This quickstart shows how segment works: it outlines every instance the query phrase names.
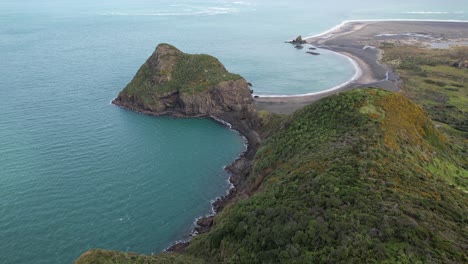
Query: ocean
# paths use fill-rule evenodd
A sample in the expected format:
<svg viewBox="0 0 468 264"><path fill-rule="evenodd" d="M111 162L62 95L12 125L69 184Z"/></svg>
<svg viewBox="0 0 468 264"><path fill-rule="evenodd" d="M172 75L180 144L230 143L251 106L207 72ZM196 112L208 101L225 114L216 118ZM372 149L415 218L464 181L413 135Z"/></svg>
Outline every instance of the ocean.
<svg viewBox="0 0 468 264"><path fill-rule="evenodd" d="M310 36L327 30L345 20L368 19L468 20L468 8L465 1L361 1L357 3L343 0L318 3L312 1L142 0L93 1L87 0L0 0L0 209L0 263L70 263L89 248L101 248L150 254L159 252L176 240L186 239L196 217L211 213L211 201L229 189L228 175L223 168L234 160L245 149L244 140L235 132L209 119L175 119L167 117L151 117L124 110L109 103L131 79L140 66L161 42L173 44L184 52L212 54L221 60L230 71L240 74L252 83L256 95L287 95L317 92L339 85L352 77L356 70L349 60L332 52L322 51L320 56L311 56L283 42L299 35Z"/></svg>

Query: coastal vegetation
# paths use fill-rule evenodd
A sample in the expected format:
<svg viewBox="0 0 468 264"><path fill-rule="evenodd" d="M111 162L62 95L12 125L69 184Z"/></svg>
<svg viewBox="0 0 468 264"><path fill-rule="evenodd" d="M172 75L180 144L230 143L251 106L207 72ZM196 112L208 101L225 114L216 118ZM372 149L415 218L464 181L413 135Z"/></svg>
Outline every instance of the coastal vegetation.
<svg viewBox="0 0 468 264"><path fill-rule="evenodd" d="M468 190L466 148L467 141L466 118L467 93L466 86L467 69L455 64L466 54L464 49L434 50L386 45L383 61L395 68L403 80L403 93L394 93L375 88L356 89L324 98L289 115L282 115L253 109L246 81L239 86L227 86L215 93L206 92L238 75L225 74L223 66L203 55L185 55L173 47L163 43L142 67L135 78L119 96L119 103L131 109L147 109L164 112L178 104L178 111L187 115L212 114L233 120L233 125L249 138L249 152L242 162L232 165L240 171L247 171L241 184L235 200L223 205L223 210L210 221L210 230L194 237L181 253L165 253L149 256L102 250L87 251L77 260L77 264L90 263L468 263L467 248ZM217 69L214 77L207 79L201 75L211 65ZM187 98L167 101L174 93L191 95ZM166 108L143 108L161 102ZM215 111L202 104L218 105ZM238 109L228 115L224 112Z"/></svg>
<svg viewBox="0 0 468 264"><path fill-rule="evenodd" d="M465 63L468 59L468 47L464 46L454 47L447 49L429 49L410 46L402 46L394 47L388 46L383 48L384 52L383 62L395 69L403 81L401 85L403 94L423 107L435 124L444 134L448 140L447 145L459 154L453 160L461 169L456 169L450 164L445 164L437 160L431 168L434 169L439 168L443 174L452 175L462 175L461 180L465 190L467 186L466 179L468 175L468 162L466 158L468 154L468 70Z"/></svg>
<svg viewBox="0 0 468 264"><path fill-rule="evenodd" d="M384 51L383 62L396 70L403 80L401 87L405 95L419 104L427 111L433 121L437 122L442 131L462 141L468 139L468 115L467 111L468 99L468 68L457 66L468 59L468 47L454 47L450 49L428 49L409 46L399 46L397 47L384 47Z"/></svg>
<svg viewBox="0 0 468 264"><path fill-rule="evenodd" d="M179 263L297 263L463 263L467 261L466 249L468 200L466 196L466 171L458 163L460 153L449 145L447 139L433 124L422 108L401 95L377 89L358 89L323 99L296 112L288 117L259 113L271 131L264 131L265 140L258 151L246 184L248 197L227 206L215 219L211 231L194 238L183 255L161 255L137 258L136 263L165 263L163 258L180 256ZM85 254L77 263L100 263L93 258L106 256L107 263L128 263L128 255L96 250Z"/></svg>
<svg viewBox="0 0 468 264"><path fill-rule="evenodd" d="M173 46L168 44L158 44L157 52L152 55L145 64L143 64L133 79L124 89L121 93L129 96L133 96L142 99L145 105L150 106L158 102L154 99L162 96L169 95L175 92L191 94L204 91L222 82L243 79L240 75L228 72L219 60L209 55L201 54L190 54L184 53Z"/></svg>
<svg viewBox="0 0 468 264"><path fill-rule="evenodd" d="M75 264L88 264L92 263L101 264L111 264L115 263L122 264L133 264L137 263L142 264L188 264L186 263L195 264L204 264L205 262L200 259L186 255L171 253L160 254L152 256L141 255L132 253L111 251L105 250L91 250L82 255L79 260L76 261Z"/></svg>
<svg viewBox="0 0 468 264"><path fill-rule="evenodd" d="M267 139L257 153L250 179L250 197L225 209L216 219L211 232L195 237L186 252L208 260L223 263L391 263L464 262L468 260L466 254L466 212L468 201L465 194L456 184L461 176L446 174L431 169L436 160L452 164L457 170L463 170L450 160L458 154L446 146L446 139L433 125L422 109L401 95L373 89L356 90L327 98L298 111L285 122L284 126Z"/></svg>

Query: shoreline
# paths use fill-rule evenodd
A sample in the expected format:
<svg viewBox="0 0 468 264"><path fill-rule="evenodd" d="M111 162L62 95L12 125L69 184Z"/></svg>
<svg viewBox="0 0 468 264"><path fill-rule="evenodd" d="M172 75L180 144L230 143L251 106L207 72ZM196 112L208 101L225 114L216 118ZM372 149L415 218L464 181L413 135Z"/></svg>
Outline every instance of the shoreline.
<svg viewBox="0 0 468 264"><path fill-rule="evenodd" d="M256 94L254 99L257 110L264 110L281 114L291 114L296 110L327 96L356 88L369 87L377 87L395 92L399 91L400 80L398 75L388 66L380 63L382 49L378 47L387 40L399 45L426 44L468 39L468 21L460 20L432 20L410 19L374 19L372 20L350 20L344 21L330 29L316 35L304 38L307 44L336 53L347 58L358 66L361 72L359 77L354 76L349 80L341 84L322 91L303 94L287 95L266 95ZM404 35L410 32L417 32L423 34L415 35ZM466 29L463 24L467 24Z"/></svg>
<svg viewBox="0 0 468 264"><path fill-rule="evenodd" d="M339 52L337 52L331 49L323 48L319 48L321 49L325 49L335 54L335 55L343 57L347 59L353 66L355 72L354 73L352 77L348 80L340 84L322 91L307 93L302 94L284 95L274 95L252 94L255 96L259 96L259 98L280 98L297 97L301 97L318 95L334 91L344 87L359 79L363 74L363 71L356 57L351 56L343 54Z"/></svg>
<svg viewBox="0 0 468 264"><path fill-rule="evenodd" d="M248 131L242 125L238 125L234 122L229 122L219 117L211 115L205 115L189 116L173 111L169 111L158 113L142 109L132 108L121 104L114 99L112 104L123 109L151 116L169 116L175 118L207 118L212 120L229 129L234 131L243 138L245 149L238 155L236 159L222 168L229 174L228 181L230 185L225 194L210 200L212 213L197 217L194 221L194 226L186 239L182 239L176 240L171 244L165 248L162 252L182 252L189 245L191 238L197 235L209 232L212 226L214 217L229 203L233 201L243 193L242 185L245 183L245 179L250 172L250 166L258 149L260 142L255 136L255 130Z"/></svg>
<svg viewBox="0 0 468 264"><path fill-rule="evenodd" d="M233 128L232 124L214 116L208 116L204 117L198 117L209 119L225 127L234 132L243 139L244 147L243 151L234 159L234 161L227 165L223 166L223 170L228 173L227 183L228 181L229 186L223 195L218 196L210 200L211 212L208 214L197 217L195 219L192 223L193 227L191 231L188 235L184 235L188 238L176 240L163 250L162 252L178 252L187 246L188 246L192 238L200 234L208 232L210 227L205 226L206 221L212 221L215 216L219 213L219 209L216 205L219 201L224 199L225 196L232 195L231 192L234 192L236 185L230 180L233 174L229 167L234 165L237 161L243 157L246 153L248 151L249 145L248 139L239 131ZM170 116L174 118L193 118L188 116L180 117L182 116L174 116L169 114L164 114L162 115ZM123 109L130 110L126 108L121 106Z"/></svg>
<svg viewBox="0 0 468 264"><path fill-rule="evenodd" d="M361 64L356 62L356 57L348 53L347 54L341 53L329 48L325 47L321 47L322 49L326 49L340 56L347 58L353 65L356 72L349 80L333 87L322 91L301 94L283 95L279 94L275 95L256 94L254 92L254 96L259 96L259 98L275 98L280 97L284 98L291 97L301 97L305 96L318 95L332 91L337 90L351 83L359 78L363 71L359 64ZM427 19L429 20L419 19L363 19L361 20L346 20L337 25L330 29L318 34L311 36L304 37L304 40L317 38L321 38L323 36L328 35L335 31L339 30L346 26L347 24L359 22L436 22L459 23L468 23L468 20L435 20ZM358 75L357 71L360 71L359 76ZM352 33L351 31L346 33Z"/></svg>

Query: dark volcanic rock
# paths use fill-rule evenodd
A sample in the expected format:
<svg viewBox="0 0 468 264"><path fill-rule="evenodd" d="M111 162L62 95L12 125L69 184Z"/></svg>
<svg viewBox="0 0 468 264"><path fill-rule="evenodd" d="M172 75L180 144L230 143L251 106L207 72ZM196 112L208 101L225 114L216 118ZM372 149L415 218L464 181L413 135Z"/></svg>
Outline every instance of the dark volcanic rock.
<svg viewBox="0 0 468 264"><path fill-rule="evenodd" d="M214 216L210 216L208 217L201 218L197 221L195 229L197 231L199 235L200 234L208 232L211 228L213 224Z"/></svg>
<svg viewBox="0 0 468 264"><path fill-rule="evenodd" d="M167 252L171 252L182 253L186 250L185 249L189 244L189 242L179 242L174 244L165 250Z"/></svg>

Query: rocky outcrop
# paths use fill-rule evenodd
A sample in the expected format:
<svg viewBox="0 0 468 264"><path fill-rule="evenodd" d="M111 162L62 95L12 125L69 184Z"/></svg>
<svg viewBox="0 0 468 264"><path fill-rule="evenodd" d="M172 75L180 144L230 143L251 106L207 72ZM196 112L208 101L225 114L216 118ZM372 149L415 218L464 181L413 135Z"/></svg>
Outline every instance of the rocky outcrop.
<svg viewBox="0 0 468 264"><path fill-rule="evenodd" d="M288 42L288 43L295 44L305 44L308 42L304 40L303 41L302 36L298 36L296 39L289 41Z"/></svg>

